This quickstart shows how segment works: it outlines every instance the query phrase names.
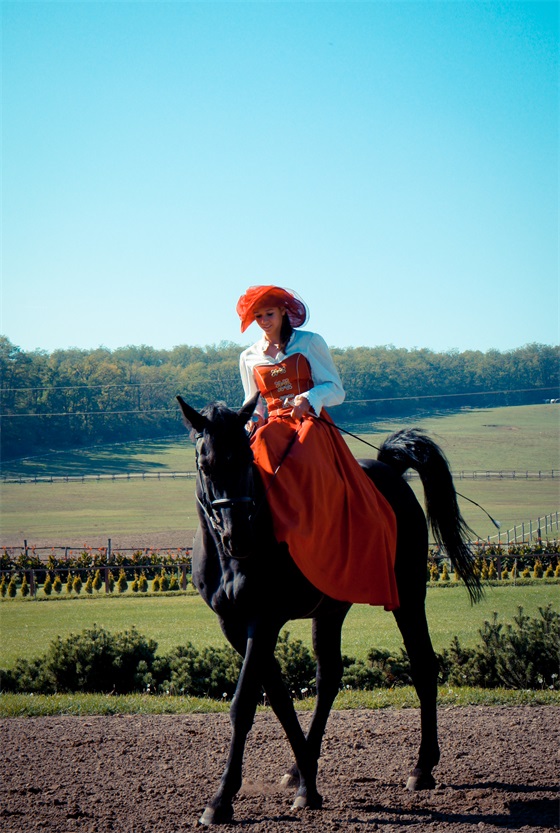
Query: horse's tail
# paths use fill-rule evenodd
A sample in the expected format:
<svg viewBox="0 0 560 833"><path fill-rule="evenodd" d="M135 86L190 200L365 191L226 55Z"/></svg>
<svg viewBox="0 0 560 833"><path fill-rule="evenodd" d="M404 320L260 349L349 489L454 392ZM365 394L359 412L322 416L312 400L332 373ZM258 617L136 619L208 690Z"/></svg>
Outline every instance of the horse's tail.
<svg viewBox="0 0 560 833"><path fill-rule="evenodd" d="M468 527L461 514L448 462L443 452L436 443L419 429L402 429L387 438L379 449L378 460L389 465L402 475L410 467L418 472L424 488L426 512L436 543L444 548L458 574L467 587L472 602L480 601L483 592L480 580L468 542L469 538L476 538L476 534Z"/></svg>

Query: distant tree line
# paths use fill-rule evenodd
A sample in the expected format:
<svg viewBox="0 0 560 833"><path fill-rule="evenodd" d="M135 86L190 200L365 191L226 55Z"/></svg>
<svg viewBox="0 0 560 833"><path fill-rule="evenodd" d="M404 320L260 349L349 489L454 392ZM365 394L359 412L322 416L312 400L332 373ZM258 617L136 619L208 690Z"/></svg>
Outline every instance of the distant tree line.
<svg viewBox="0 0 560 833"><path fill-rule="evenodd" d="M91 350L74 349L25 352L0 335L0 384L2 423L1 452L3 460L52 450L160 437L182 432L175 396L179 393L197 408L212 400L222 400L234 408L242 404L243 394L237 367L241 346L229 342L203 348L183 345L164 351L143 345L110 350L102 347ZM332 353L347 392L346 403L335 410L336 421L355 424L425 411L535 403L558 396L558 376L559 346L531 344L509 351L434 352L430 350L387 347L333 348Z"/></svg>

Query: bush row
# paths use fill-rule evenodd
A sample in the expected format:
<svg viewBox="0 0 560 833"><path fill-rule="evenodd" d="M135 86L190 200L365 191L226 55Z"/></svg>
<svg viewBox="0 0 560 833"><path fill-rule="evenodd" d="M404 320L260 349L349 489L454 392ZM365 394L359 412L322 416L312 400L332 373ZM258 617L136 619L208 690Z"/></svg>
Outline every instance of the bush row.
<svg viewBox="0 0 560 833"><path fill-rule="evenodd" d="M35 593L42 592L45 596L79 594L83 593L91 595L98 592L123 593L129 590L134 593L159 592L170 592L193 588L190 582L190 574L182 575L180 570L175 569L168 572L164 567L146 574L146 570L135 571L132 576L122 566L116 577L113 570L109 570L106 583L105 568L94 571L84 570L67 570L60 572L44 571L42 584L40 588L40 571L34 572L36 585ZM536 557L531 564L512 559L502 559L499 573L496 559L476 559L476 568L483 582L549 579L560 579L560 559L552 556L546 560ZM24 597L30 596L31 589L27 571L14 571L0 575L0 597L15 598L19 594ZM451 581L461 581L457 574L450 571L447 561L429 560L426 577L428 582L445 584Z"/></svg>
<svg viewBox="0 0 560 833"><path fill-rule="evenodd" d="M502 580L553 578L560 578L560 559L556 556L536 556L530 562L526 559L509 558L500 558L499 573L497 558L486 558L476 557L475 562L475 569L483 582ZM448 562L444 560L438 562L430 557L428 564L427 580L434 582L446 582L452 580L461 581L457 573L450 573Z"/></svg>
<svg viewBox="0 0 560 833"><path fill-rule="evenodd" d="M139 634L135 628L114 635L95 625L80 634L54 640L42 657L31 661L20 657L12 669L0 672L0 685L3 692L53 693L76 692L106 692L122 694L140 692L210 697L216 699L233 697L241 665L241 657L230 647L196 649L191 643L176 648L164 656L156 656L157 643ZM496 614L491 622L486 621L480 632L481 642L475 649L464 648L455 636L449 648L439 655L440 681L459 686L519 689L559 689L558 664L560 615L548 607L539 609L539 617L532 619L524 614L521 607L512 624L501 625ZM412 684L410 664L405 650L396 655L384 650L371 649L365 661L345 656L342 688L366 690ZM315 692L315 664L310 652L299 639L293 640L285 630L279 638L276 653L285 681L294 696L301 697Z"/></svg>
<svg viewBox="0 0 560 833"><path fill-rule="evenodd" d="M189 580L186 587L182 588L182 578L176 573L169 574L162 567L150 581L143 570L139 573L135 572L131 579L122 567L116 579L112 571L108 572L106 583L104 573L99 569L94 572L87 572L85 577L82 571L75 572L68 570L64 582L60 574L47 572L42 587L43 594L47 596L60 595L63 591L66 595L86 593L90 595L107 590L112 594L115 590L121 594L130 589L133 593L160 592L171 592L192 587ZM15 572L11 574L3 574L0 580L0 596L14 598L18 592L24 597L29 596L31 591L27 573L23 572L21 576Z"/></svg>
<svg viewBox="0 0 560 833"><path fill-rule="evenodd" d="M169 549L165 550L148 548L131 552L111 551L110 556L106 547L97 548L85 547L77 551L68 549L63 556L57 556L54 548L45 559L34 547L22 548L16 555L17 548L4 547L0 553L0 571L33 569L54 571L58 569L88 570L111 566L114 570L123 567L152 568L164 567L173 568L180 564L191 564L190 548Z"/></svg>
<svg viewBox="0 0 560 833"><path fill-rule="evenodd" d="M93 570L107 566L117 570L124 567L143 569L147 572L163 567L171 569L183 564L190 566L191 562L190 549L186 548L164 550L148 548L131 552L112 551L109 559L107 547L96 548L86 547L77 552L69 549L64 556L57 556L54 549L45 560L33 547L22 549L16 554L16 548L4 547L0 553L0 571L46 570L52 572L60 569L83 570ZM547 540L537 539L531 542L505 544L478 542L472 544L473 556L481 558L496 557L508 557L525 566L533 560L535 556L543 556L543 562L551 560L547 557L560 555L560 543L557 539ZM446 554L437 548L431 548L430 553L432 559L439 562Z"/></svg>

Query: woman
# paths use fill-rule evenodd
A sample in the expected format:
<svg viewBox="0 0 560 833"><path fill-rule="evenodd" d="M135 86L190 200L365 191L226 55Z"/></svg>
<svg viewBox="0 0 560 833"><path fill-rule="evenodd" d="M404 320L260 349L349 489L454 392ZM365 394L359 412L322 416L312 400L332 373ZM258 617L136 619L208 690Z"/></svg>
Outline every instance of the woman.
<svg viewBox="0 0 560 833"><path fill-rule="evenodd" d="M255 411L252 438L253 454L267 492L277 540L287 543L292 557L303 573L319 590L336 599L384 606L388 611L398 607L398 596L393 567L396 547L396 521L391 507L362 470L324 409L343 402L345 393L326 344L319 334L298 330L307 320L307 307L292 291L272 285L250 287L236 305L243 333L254 320L263 331L263 338L241 353L240 370L246 401L258 391L262 394Z"/></svg>

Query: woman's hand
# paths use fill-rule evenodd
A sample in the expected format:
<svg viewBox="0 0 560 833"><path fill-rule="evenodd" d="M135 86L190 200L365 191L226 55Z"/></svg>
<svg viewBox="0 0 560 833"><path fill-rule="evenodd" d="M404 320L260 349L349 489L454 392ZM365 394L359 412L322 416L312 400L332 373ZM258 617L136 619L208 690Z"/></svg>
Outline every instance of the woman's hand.
<svg viewBox="0 0 560 833"><path fill-rule="evenodd" d="M293 408L291 413L291 417L295 419L301 419L309 413L311 409L311 406L308 398L302 395L296 395L293 400Z"/></svg>
<svg viewBox="0 0 560 833"><path fill-rule="evenodd" d="M264 417L258 414L254 413L249 422L247 422L245 427L247 432L251 438L257 430L264 425L266 421Z"/></svg>

